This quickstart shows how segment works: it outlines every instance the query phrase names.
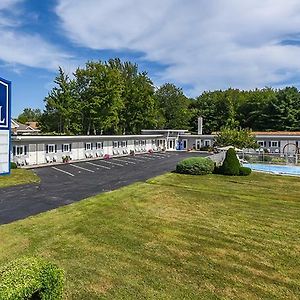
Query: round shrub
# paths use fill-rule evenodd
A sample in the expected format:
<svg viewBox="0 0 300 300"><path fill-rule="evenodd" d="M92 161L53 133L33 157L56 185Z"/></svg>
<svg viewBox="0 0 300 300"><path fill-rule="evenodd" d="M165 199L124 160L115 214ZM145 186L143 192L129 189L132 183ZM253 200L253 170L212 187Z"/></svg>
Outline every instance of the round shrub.
<svg viewBox="0 0 300 300"><path fill-rule="evenodd" d="M185 159L177 164L176 168L176 172L182 174L199 175L203 175L212 173L214 169L214 162L208 158L196 157L192 157L194 158L189 158Z"/></svg>
<svg viewBox="0 0 300 300"><path fill-rule="evenodd" d="M250 168L246 167L240 167L239 171L239 175L242 176L247 176L251 174L252 170Z"/></svg>
<svg viewBox="0 0 300 300"><path fill-rule="evenodd" d="M240 163L237 157L235 150L232 148L231 148L227 150L225 159L220 169L221 174L233 176L237 176L239 175Z"/></svg>
<svg viewBox="0 0 300 300"><path fill-rule="evenodd" d="M15 162L11 162L10 165L11 169L17 169L17 164Z"/></svg>
<svg viewBox="0 0 300 300"><path fill-rule="evenodd" d="M9 263L0 269L0 299L11 300L39 299L44 300L58 300L62 299L63 292L64 276L63 271L53 264L47 261L37 258L22 258Z"/></svg>

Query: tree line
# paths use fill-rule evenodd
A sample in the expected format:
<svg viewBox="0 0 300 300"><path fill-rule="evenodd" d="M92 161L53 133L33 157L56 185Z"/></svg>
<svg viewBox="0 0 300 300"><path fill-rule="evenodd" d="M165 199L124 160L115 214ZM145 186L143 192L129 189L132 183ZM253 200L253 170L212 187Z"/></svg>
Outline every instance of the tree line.
<svg viewBox="0 0 300 300"><path fill-rule="evenodd" d="M146 72L139 70L138 65L130 62L123 62L119 59L112 59L106 62L98 61L87 62L85 66L76 70L71 78L60 68L54 81L55 86L45 99L45 108L43 112L27 109L18 117L23 121L38 121L43 132L65 134L85 134L89 135L104 134L138 134L143 129L160 129L165 128L197 130L197 118L201 115L204 119L204 134L218 131L222 128L249 128L256 131L285 130L289 131L300 130L300 93L296 87L288 87L281 89L264 88L247 91L236 89L232 89L204 92L194 99L187 97L180 88L168 82L157 89Z"/></svg>

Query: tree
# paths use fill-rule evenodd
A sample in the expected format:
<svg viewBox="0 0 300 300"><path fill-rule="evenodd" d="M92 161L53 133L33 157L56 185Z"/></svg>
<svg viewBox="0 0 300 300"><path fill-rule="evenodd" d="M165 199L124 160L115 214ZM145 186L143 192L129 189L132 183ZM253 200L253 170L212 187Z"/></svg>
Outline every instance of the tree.
<svg viewBox="0 0 300 300"><path fill-rule="evenodd" d="M166 83L159 88L155 93L155 97L156 97L159 107L164 118L164 128L183 129L189 129L189 122L191 114L188 108L190 103L188 98L184 95L182 89L175 86L174 84Z"/></svg>
<svg viewBox="0 0 300 300"><path fill-rule="evenodd" d="M258 148L255 138L251 131L252 130L244 129L234 129L223 127L220 132L218 132L216 139L215 144L220 147L229 146L233 146L237 148L244 149L242 148L254 149Z"/></svg>
<svg viewBox="0 0 300 300"><path fill-rule="evenodd" d="M42 114L41 110L39 109L25 108L22 113L18 116L17 121L21 123L25 124L28 122L39 122Z"/></svg>
<svg viewBox="0 0 300 300"><path fill-rule="evenodd" d="M74 132L74 126L77 127L76 120L73 124L72 117L76 116L77 112L77 106L75 102L76 100L75 96L74 83L64 71L60 66L59 68L59 73L55 79L54 82L56 85L51 91L45 99L46 106L45 110L41 119L41 127L43 131L51 132L52 131L60 133L69 133Z"/></svg>
<svg viewBox="0 0 300 300"><path fill-rule="evenodd" d="M120 125L120 114L124 104L122 98L122 92L124 87L120 71L114 68L109 68L103 62L87 62L85 69L77 69L74 75L76 80L76 90L82 117L83 134L99 134L103 133L110 134L118 134L122 133L122 129Z"/></svg>
<svg viewBox="0 0 300 300"><path fill-rule="evenodd" d="M152 82L146 72L139 72L137 65L130 62L126 62L122 63L119 59L112 59L114 60L109 60L108 65L110 68L117 69L121 74L123 82L122 100L124 105L120 113L121 125L123 131L130 134L135 134L140 133L142 129L156 128L158 122L157 111L158 111L154 95L154 87Z"/></svg>
<svg viewBox="0 0 300 300"><path fill-rule="evenodd" d="M204 119L203 132L207 134L220 130L220 128L224 126L232 128L238 126L239 122L237 118L237 109L242 101L244 96L242 92L237 89L229 89L225 91L221 91L205 92L200 95L192 105L196 115L199 116L201 115ZM191 124L194 131L198 130L197 129L197 118L195 117L192 121L193 123Z"/></svg>

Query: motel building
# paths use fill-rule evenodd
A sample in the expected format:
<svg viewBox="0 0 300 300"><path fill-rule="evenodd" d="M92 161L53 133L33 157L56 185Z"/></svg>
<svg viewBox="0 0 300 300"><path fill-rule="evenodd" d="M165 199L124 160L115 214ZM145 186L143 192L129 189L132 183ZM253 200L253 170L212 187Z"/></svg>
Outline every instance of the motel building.
<svg viewBox="0 0 300 300"><path fill-rule="evenodd" d="M12 161L19 166L34 166L73 161L88 160L141 154L145 153L161 151L173 151L204 150L205 148L213 146L215 135L192 134L185 130L171 130L142 130L142 135L111 135L89 136L61 136L33 135L25 134L12 136ZM255 152L264 150L270 153L281 155L292 155L299 153L300 139L300 132L256 132L255 135L260 148Z"/></svg>

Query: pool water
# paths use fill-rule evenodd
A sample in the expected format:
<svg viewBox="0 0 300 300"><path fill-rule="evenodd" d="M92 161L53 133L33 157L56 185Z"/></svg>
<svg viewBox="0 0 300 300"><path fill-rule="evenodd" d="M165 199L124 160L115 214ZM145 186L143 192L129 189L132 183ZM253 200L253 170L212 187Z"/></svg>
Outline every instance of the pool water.
<svg viewBox="0 0 300 300"><path fill-rule="evenodd" d="M300 176L300 166L281 165L263 164L252 164L246 163L248 164L243 164L243 166L248 167L255 171L259 171L277 174L282 174L289 175Z"/></svg>

